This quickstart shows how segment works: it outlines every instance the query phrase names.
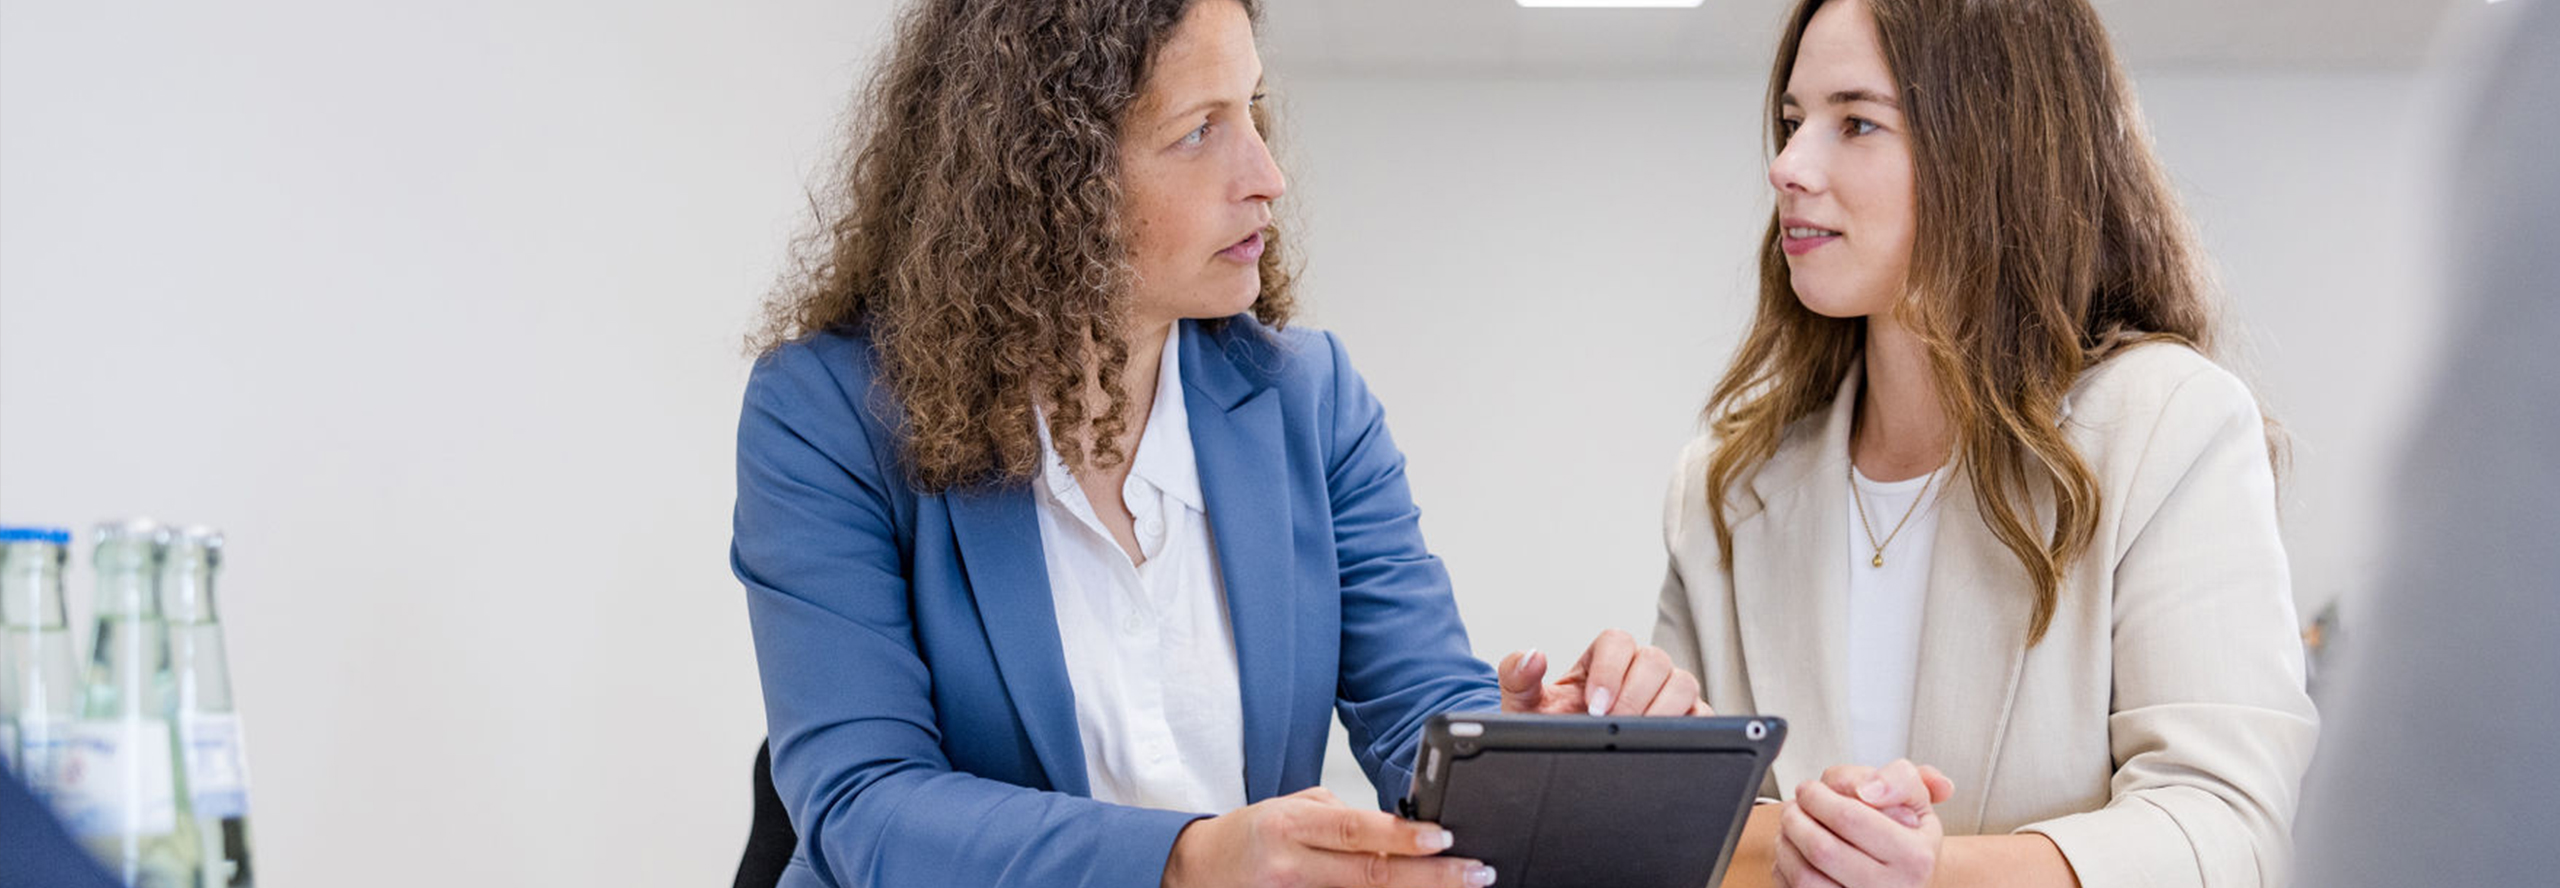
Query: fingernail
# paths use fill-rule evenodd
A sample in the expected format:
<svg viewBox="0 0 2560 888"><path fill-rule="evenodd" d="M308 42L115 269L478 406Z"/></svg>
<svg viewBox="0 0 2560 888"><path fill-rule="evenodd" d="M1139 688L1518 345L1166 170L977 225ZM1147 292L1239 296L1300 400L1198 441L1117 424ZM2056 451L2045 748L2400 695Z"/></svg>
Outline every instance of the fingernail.
<svg viewBox="0 0 2560 888"><path fill-rule="evenodd" d="M1535 660L1540 654L1539 649L1532 647L1525 652L1521 659L1520 664L1525 667L1529 663Z"/></svg>
<svg viewBox="0 0 2560 888"><path fill-rule="evenodd" d="M1591 692L1589 698L1589 714L1595 716L1608 714L1612 700L1612 693L1607 688L1594 688Z"/></svg>
<svg viewBox="0 0 2560 888"><path fill-rule="evenodd" d="M1907 828L1916 829L1920 827L1920 819L1917 812L1906 806L1897 806L1889 810L1889 816L1897 822Z"/></svg>
<svg viewBox="0 0 2560 888"><path fill-rule="evenodd" d="M1453 834L1444 829L1424 831L1418 835L1418 843L1423 850L1436 852L1449 848L1453 843Z"/></svg>
<svg viewBox="0 0 2560 888"><path fill-rule="evenodd" d="M1469 865L1464 869L1463 878L1467 885L1479 888L1492 885L1496 880L1496 874L1493 868L1487 865L1479 863Z"/></svg>
<svg viewBox="0 0 2560 888"><path fill-rule="evenodd" d="M1891 800L1890 786L1881 778L1872 778L1858 787L1858 797L1871 805L1882 805Z"/></svg>

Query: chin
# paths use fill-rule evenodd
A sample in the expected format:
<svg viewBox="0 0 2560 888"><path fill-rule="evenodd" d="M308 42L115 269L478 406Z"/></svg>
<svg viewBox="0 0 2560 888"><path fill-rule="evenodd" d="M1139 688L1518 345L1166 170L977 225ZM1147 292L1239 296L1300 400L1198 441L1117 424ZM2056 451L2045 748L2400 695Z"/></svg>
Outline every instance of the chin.
<svg viewBox="0 0 2560 888"><path fill-rule="evenodd" d="M1193 317L1224 318L1248 311L1260 295L1260 283L1258 271L1253 271L1246 274L1241 284L1233 284L1231 289L1224 290L1218 298L1204 301L1202 312Z"/></svg>
<svg viewBox="0 0 2560 888"><path fill-rule="evenodd" d="M1850 319L1864 316L1869 313L1858 309L1862 308L1847 301L1807 292L1804 288L1799 287L1796 294L1800 304L1817 315L1837 319Z"/></svg>
<svg viewBox="0 0 2560 888"><path fill-rule="evenodd" d="M1794 281L1794 291L1800 304L1817 315L1837 319L1853 319L1871 316L1889 308L1891 301L1838 292L1838 288L1823 287L1818 283L1809 283L1799 278Z"/></svg>

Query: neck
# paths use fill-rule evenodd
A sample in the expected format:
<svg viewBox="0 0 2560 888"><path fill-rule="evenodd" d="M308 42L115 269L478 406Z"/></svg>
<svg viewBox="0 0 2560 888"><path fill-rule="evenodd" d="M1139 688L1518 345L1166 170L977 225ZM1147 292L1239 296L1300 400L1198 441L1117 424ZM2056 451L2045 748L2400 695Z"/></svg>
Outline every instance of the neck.
<svg viewBox="0 0 2560 888"><path fill-rule="evenodd" d="M1141 428L1152 409L1154 398L1161 393L1156 391L1164 353L1164 342L1173 322L1140 322L1128 333L1127 350L1129 357L1122 374L1121 385L1129 397L1129 412L1123 417L1133 431L1132 443L1135 439L1134 430Z"/></svg>
<svg viewBox="0 0 2560 888"><path fill-rule="evenodd" d="M1118 443L1124 456L1133 456L1157 396L1157 381L1162 365L1164 340L1174 321L1133 321L1124 340L1128 358L1118 380L1128 400L1121 414L1123 432ZM1100 411L1109 409L1108 400L1101 388L1097 387L1087 392L1089 410ZM1120 471L1125 472L1128 464L1123 462Z"/></svg>
<svg viewBox="0 0 2560 888"><path fill-rule="evenodd" d="M1868 477L1880 481L1901 480L1931 472L1943 465L1951 450L1952 434L1938 394L1925 346L1888 313L1868 317L1864 351L1864 383L1861 387L1851 448L1854 464Z"/></svg>

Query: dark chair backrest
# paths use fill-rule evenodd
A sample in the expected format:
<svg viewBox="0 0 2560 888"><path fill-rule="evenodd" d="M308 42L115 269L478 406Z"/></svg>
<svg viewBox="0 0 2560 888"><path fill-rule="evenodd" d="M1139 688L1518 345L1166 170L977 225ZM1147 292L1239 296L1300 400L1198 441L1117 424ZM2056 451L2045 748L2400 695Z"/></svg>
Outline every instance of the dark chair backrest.
<svg viewBox="0 0 2560 888"><path fill-rule="evenodd" d="M68 834L54 815L9 768L0 764L0 886L43 886L47 888L115 888L118 884Z"/></svg>
<svg viewBox="0 0 2560 888"><path fill-rule="evenodd" d="M769 742L760 744L754 758L752 778L753 790L753 813L746 845L734 884L735 888L775 888L788 865L797 842L797 836L772 781Z"/></svg>

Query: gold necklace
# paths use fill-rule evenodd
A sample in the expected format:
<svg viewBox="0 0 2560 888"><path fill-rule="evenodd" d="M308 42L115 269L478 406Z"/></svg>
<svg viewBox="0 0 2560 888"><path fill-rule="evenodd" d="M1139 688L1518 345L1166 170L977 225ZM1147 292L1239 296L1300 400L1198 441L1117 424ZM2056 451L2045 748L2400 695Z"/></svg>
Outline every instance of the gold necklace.
<svg viewBox="0 0 2560 888"><path fill-rule="evenodd" d="M1912 505L1881 542L1877 540L1864 508L1863 496L1858 487L1855 467L1852 459L1848 470L1853 499L1862 528L1870 542L1874 555L1871 564L1878 569L1884 566L1883 552L1927 498L1928 489L1939 469L1932 470Z"/></svg>

